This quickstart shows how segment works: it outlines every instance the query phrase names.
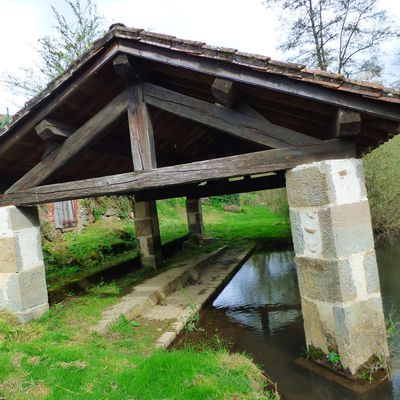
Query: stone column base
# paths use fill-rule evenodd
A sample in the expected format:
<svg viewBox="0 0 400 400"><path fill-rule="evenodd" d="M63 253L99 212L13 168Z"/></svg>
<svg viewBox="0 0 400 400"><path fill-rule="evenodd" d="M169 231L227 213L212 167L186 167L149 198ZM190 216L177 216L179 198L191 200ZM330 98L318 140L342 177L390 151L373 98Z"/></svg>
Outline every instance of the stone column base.
<svg viewBox="0 0 400 400"><path fill-rule="evenodd" d="M200 240L204 239L204 228L202 210L201 203L201 199L189 199L189 197L186 201L186 207L187 217L189 228L189 236L195 239Z"/></svg>
<svg viewBox="0 0 400 400"><path fill-rule="evenodd" d="M159 268L162 264L163 260L158 217L156 203L155 201L144 201L142 202L133 202L134 214L134 219L137 241L142 264L144 266L149 266L153 268Z"/></svg>
<svg viewBox="0 0 400 400"><path fill-rule="evenodd" d="M13 206L0 208L0 309L10 311L23 323L41 316L48 308L48 299L42 251L41 247L40 224L36 208L17 208Z"/></svg>
<svg viewBox="0 0 400 400"><path fill-rule="evenodd" d="M350 375L355 375L361 366L375 356L385 359L388 357L388 350L385 326L369 208L364 181L362 161L353 159L316 162L311 164L298 166L286 174L291 223L307 345L313 345L327 353L331 351L338 352L343 366Z"/></svg>

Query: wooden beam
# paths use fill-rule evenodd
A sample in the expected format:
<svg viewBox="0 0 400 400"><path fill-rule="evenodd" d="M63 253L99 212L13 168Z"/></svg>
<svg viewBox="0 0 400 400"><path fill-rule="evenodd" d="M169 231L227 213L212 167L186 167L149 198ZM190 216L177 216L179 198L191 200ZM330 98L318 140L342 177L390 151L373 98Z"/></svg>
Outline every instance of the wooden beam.
<svg viewBox="0 0 400 400"><path fill-rule="evenodd" d="M230 108L232 108L234 104L236 99L237 91L236 87L233 81L228 80L220 78L216 78L213 83L211 87L211 91L218 103Z"/></svg>
<svg viewBox="0 0 400 400"><path fill-rule="evenodd" d="M12 202L16 205L25 206L77 198L82 198L129 193L134 194L140 191L152 190L175 186L199 183L205 181L279 171L291 168L301 164L329 159L355 157L355 145L353 141L345 140L330 140L317 145L263 151L190 163L169 167L159 168L151 170L134 172L111 176L43 186L16 192L8 191L0 202Z"/></svg>
<svg viewBox="0 0 400 400"><path fill-rule="evenodd" d="M35 128L37 135L44 141L51 139L60 139L64 140L70 136L75 132L76 128L68 124L52 119L45 119L39 123Z"/></svg>
<svg viewBox="0 0 400 400"><path fill-rule="evenodd" d="M400 109L399 105L360 96L356 96L352 93L331 89L299 80L289 78L283 75L266 73L232 63L225 63L220 61L183 54L172 50L159 48L155 52L153 46L143 45L136 43L132 44L128 39L119 39L119 48L121 52L144 59L202 73L210 76L217 77L274 91L304 98L332 105L337 107L349 109L383 118L400 121Z"/></svg>
<svg viewBox="0 0 400 400"><path fill-rule="evenodd" d="M34 107L38 111L33 111L28 113L29 109L21 115L21 116L13 125L10 129L0 136L0 157L11 149L13 145L24 137L44 118L77 90L79 89L81 84L94 75L120 51L117 43L113 42L108 48L99 52L89 62L84 64L80 69L80 73L76 73L68 79L68 85L66 85L64 80L61 80L59 85L57 85L57 91L51 96L45 96L41 102L40 107Z"/></svg>
<svg viewBox="0 0 400 400"><path fill-rule="evenodd" d="M38 164L11 187L8 191L15 191L39 185L51 176L61 168L69 161L80 154L87 146L100 137L105 130L121 115L126 112L127 106L127 95L125 91L113 99L113 100L68 138L60 146L50 153Z"/></svg>
<svg viewBox="0 0 400 400"><path fill-rule="evenodd" d="M135 171L151 169L157 167L153 129L150 115L146 104L143 100L143 85L141 81L137 81L128 87L127 91L128 95L128 116L132 156L134 169Z"/></svg>
<svg viewBox="0 0 400 400"><path fill-rule="evenodd" d="M255 191L280 188L285 187L285 178L283 174L271 175L246 179L247 177L243 179L232 181L227 180L206 182L205 184L181 186L177 187L171 187L143 192L139 192L134 196L136 201L141 201L158 200L178 197L199 198L231 194L252 192Z"/></svg>
<svg viewBox="0 0 400 400"><path fill-rule="evenodd" d="M126 54L119 54L113 61L114 70L125 80L128 82L133 82L139 79L139 74L136 68L135 68Z"/></svg>
<svg viewBox="0 0 400 400"><path fill-rule="evenodd" d="M351 111L343 109L339 109L337 113L336 118L334 124L334 133L333 137L351 137L359 135L361 130L361 114L358 112Z"/></svg>
<svg viewBox="0 0 400 400"><path fill-rule="evenodd" d="M321 141L305 135L297 133L270 123L266 120L262 121L256 118L250 117L223 106L213 104L166 89L146 82L143 84L144 102L163 110L230 134L248 141L274 148L282 148L290 146L300 146L320 143Z"/></svg>

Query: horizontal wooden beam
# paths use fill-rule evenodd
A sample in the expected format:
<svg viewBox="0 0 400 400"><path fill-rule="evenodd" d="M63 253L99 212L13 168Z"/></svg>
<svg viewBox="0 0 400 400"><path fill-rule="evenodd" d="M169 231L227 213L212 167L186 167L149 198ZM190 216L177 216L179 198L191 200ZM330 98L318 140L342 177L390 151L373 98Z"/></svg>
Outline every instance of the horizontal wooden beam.
<svg viewBox="0 0 400 400"><path fill-rule="evenodd" d="M78 155L95 140L99 138L104 131L108 127L122 114L127 110L127 97L126 90L116 97L100 111L69 137L58 147L50 153L39 163L11 187L8 191L15 191L36 186L40 184L50 177L68 162Z"/></svg>
<svg viewBox="0 0 400 400"><path fill-rule="evenodd" d="M48 185L6 194L0 202L12 202L17 205L32 205L77 198L82 198L129 193L134 194L141 191L160 189L175 186L199 183L205 181L279 171L291 168L301 164L328 159L355 157L355 144L350 140L330 140L317 145L263 151L190 163L144 171L140 171L104 177L71 182Z"/></svg>
<svg viewBox="0 0 400 400"><path fill-rule="evenodd" d="M199 198L217 196L231 194L252 192L255 191L280 188L285 187L285 178L283 174L271 175L251 178L252 177L244 177L238 180L230 181L229 180L205 182L205 184L191 185L164 188L164 189L151 190L143 192L139 192L134 196L136 201L148 201L166 199L178 197Z"/></svg>
<svg viewBox="0 0 400 400"><path fill-rule="evenodd" d="M144 101L149 104L163 110L230 134L248 141L274 148L282 148L290 146L299 146L315 144L322 141L290 130L271 123L265 119L261 120L241 113L224 106L214 104L175 92L153 84L145 82L143 86L143 93Z"/></svg>
<svg viewBox="0 0 400 400"><path fill-rule="evenodd" d="M398 104L392 104L388 102L373 99L339 90L327 88L320 85L289 78L283 75L255 71L250 68L231 63L226 63L216 60L187 55L172 50L159 48L155 51L153 46L136 43L132 44L128 39L120 39L119 51L144 59L202 73L213 76L274 91L317 101L339 107L346 108L382 118L400 121L400 108Z"/></svg>

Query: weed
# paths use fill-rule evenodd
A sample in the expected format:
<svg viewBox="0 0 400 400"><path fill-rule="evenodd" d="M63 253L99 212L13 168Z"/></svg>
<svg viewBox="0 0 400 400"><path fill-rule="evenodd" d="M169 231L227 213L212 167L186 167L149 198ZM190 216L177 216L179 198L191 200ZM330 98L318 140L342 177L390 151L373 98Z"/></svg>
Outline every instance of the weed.
<svg viewBox="0 0 400 400"><path fill-rule="evenodd" d="M336 365L340 363L341 361L340 355L338 353L331 351L326 356L327 360L332 364Z"/></svg>

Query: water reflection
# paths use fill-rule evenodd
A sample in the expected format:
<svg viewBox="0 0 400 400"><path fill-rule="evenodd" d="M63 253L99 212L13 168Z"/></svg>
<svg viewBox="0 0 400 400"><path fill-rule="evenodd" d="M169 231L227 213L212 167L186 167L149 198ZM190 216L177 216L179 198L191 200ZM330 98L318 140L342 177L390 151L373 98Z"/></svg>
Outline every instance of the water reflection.
<svg viewBox="0 0 400 400"><path fill-rule="evenodd" d="M285 399L292 400L325 400L336 399L351 400L355 399L370 400L400 400L400 343L398 339L391 341L390 346L398 350L394 360L393 380L392 384L383 385L372 393L358 397L348 390L297 366L293 362L298 355L305 342L298 287L293 251L280 252L255 254L247 261L213 303L213 308L209 312L209 318L215 318L221 332L228 329L234 340L231 347L236 351L241 351L251 354L257 363L261 365L269 376L278 383L281 392ZM394 320L400 321L400 243L377 251L384 307L386 317L391 313ZM235 335L231 333L234 325Z"/></svg>

